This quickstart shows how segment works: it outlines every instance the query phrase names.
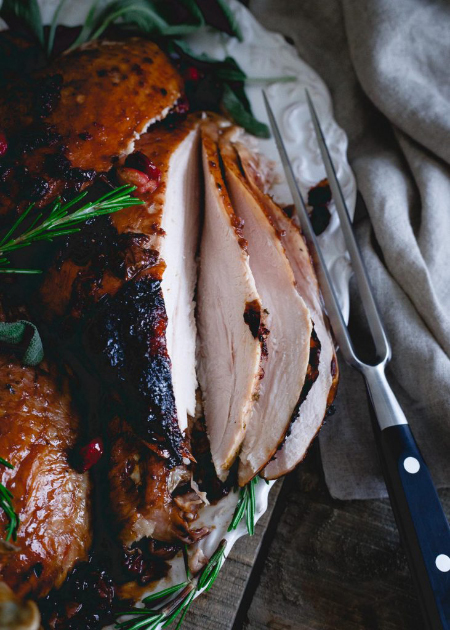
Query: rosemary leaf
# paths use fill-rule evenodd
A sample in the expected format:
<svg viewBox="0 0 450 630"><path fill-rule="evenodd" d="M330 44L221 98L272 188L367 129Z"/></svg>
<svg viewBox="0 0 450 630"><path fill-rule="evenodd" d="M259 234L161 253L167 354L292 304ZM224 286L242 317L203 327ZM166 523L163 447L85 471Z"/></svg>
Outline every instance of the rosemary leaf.
<svg viewBox="0 0 450 630"><path fill-rule="evenodd" d="M166 605L153 610L146 608L138 608L118 614L126 614L135 617L122 622L116 622L115 628L122 630L155 630L160 627L167 628L181 615L177 624L176 630L180 629L189 608L197 593L203 590L209 590L219 574L223 561L226 541L223 540L207 564L197 576L193 577L189 574L187 581L159 592L144 599L144 603L148 603L152 600L161 599L179 591L178 595Z"/></svg>
<svg viewBox="0 0 450 630"><path fill-rule="evenodd" d="M89 40L89 36L93 29L96 21L96 13L98 5L101 0L94 0L88 12L83 25L80 33L75 41L70 48L70 50L75 48Z"/></svg>
<svg viewBox="0 0 450 630"><path fill-rule="evenodd" d="M11 538L15 541L17 537L17 530L20 524L20 520L14 509L13 502L13 495L4 485L0 483L0 507L5 513L8 519L8 523L6 527L6 542L9 542ZM13 465L3 458L0 458L0 464L10 469L14 469Z"/></svg>
<svg viewBox="0 0 450 630"><path fill-rule="evenodd" d="M124 208L142 204L142 201L131 196L136 187L122 186L107 193L97 200L89 202L69 213L71 209L78 204L86 196L87 192L82 193L68 203L62 204L59 199L55 201L47 216L43 219L43 213L39 214L29 227L17 234L24 220L33 208L33 204L28 207L7 232L0 242L0 273L40 273L39 270L25 269L13 269L9 267L9 262L5 255L11 252L41 241L52 241L56 238L69 235L80 230L79 224L89 219L116 212Z"/></svg>
<svg viewBox="0 0 450 630"><path fill-rule="evenodd" d="M178 584L158 592L150 595L143 599L143 603L147 605L152 602L165 598L174 593L183 589L190 582L186 581L185 582Z"/></svg>
<svg viewBox="0 0 450 630"><path fill-rule="evenodd" d="M255 482L253 479L248 486L248 504L246 521L248 533L250 536L254 536L255 520L256 499L255 496Z"/></svg>
<svg viewBox="0 0 450 630"><path fill-rule="evenodd" d="M275 83L283 83L294 82L298 80L297 76L289 75L281 75L283 76L261 77L248 77L246 80L247 83L251 85L265 85Z"/></svg>
<svg viewBox="0 0 450 630"><path fill-rule="evenodd" d="M187 544L185 542L183 549L183 556L185 567L186 574L188 581L191 580L192 576L189 566L189 560Z"/></svg>
<svg viewBox="0 0 450 630"><path fill-rule="evenodd" d="M95 28L89 39L97 39L106 29L110 25L120 18L125 23L135 24L139 29L147 33L162 34L169 25L153 7L153 3L145 0L116 0L107 5L97 18Z"/></svg>
<svg viewBox="0 0 450 630"><path fill-rule="evenodd" d="M47 57L50 57L53 49L54 42L56 30L58 24L58 20L59 14L65 4L67 0L60 0L57 7L54 12L48 36L47 47Z"/></svg>
<svg viewBox="0 0 450 630"><path fill-rule="evenodd" d="M245 515L248 535L254 535L255 527L256 497L255 488L259 481L260 477L255 477L244 487L240 489L240 495L232 520L228 528L228 532L236 530Z"/></svg>
<svg viewBox="0 0 450 630"><path fill-rule="evenodd" d="M189 597L187 604L184 608L183 612L178 622L175 630L180 630L181 627L185 617L195 596L195 591L193 591Z"/></svg>

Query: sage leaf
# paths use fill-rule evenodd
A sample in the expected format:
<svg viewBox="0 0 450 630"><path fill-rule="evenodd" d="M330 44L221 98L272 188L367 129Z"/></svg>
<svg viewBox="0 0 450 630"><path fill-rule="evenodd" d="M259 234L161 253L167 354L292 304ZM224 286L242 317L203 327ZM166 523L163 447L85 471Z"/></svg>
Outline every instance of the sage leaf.
<svg viewBox="0 0 450 630"><path fill-rule="evenodd" d="M0 16L10 27L23 26L28 30L32 32L42 46L44 46L44 32L41 14L37 0L3 0L0 11Z"/></svg>
<svg viewBox="0 0 450 630"><path fill-rule="evenodd" d="M270 132L267 125L257 120L250 111L248 111L236 94L229 85L225 84L221 103L223 108L226 112L233 120L237 124L243 127L248 132L258 137L265 138L270 138Z"/></svg>
<svg viewBox="0 0 450 630"><path fill-rule="evenodd" d="M21 355L21 360L24 365L31 366L36 366L44 359L44 353L41 338L35 325L27 320L18 320L20 321L10 323L8 322L0 322L0 345L5 345L13 349L17 349ZM25 348L23 346L27 329L32 333Z"/></svg>

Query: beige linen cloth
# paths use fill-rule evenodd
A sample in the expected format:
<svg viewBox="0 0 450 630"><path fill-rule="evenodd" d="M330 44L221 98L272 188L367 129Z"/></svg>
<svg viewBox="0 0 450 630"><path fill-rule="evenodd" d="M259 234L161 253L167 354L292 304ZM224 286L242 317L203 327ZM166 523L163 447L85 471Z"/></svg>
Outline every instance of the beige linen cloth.
<svg viewBox="0 0 450 630"><path fill-rule="evenodd" d="M301 57L321 75L331 91L336 119L350 138L348 156L370 216L356 215L355 222L358 238L393 349L393 356L388 376L408 418L420 447L438 486L450 486L450 2L443 0L250 0L250 8L264 25L293 39ZM342 375L336 414L328 420L320 435L320 444L325 477L332 496L339 499L370 498L386 495L373 440L365 393L359 376L340 361ZM357 320L360 308L357 296L352 292L352 312Z"/></svg>

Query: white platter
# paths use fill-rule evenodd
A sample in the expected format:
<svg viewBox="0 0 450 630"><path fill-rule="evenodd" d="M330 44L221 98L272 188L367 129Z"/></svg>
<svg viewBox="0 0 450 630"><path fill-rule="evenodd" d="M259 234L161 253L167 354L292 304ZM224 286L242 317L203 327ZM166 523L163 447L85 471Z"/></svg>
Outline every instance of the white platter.
<svg viewBox="0 0 450 630"><path fill-rule="evenodd" d="M227 0L243 32L244 41L240 42L221 33L204 32L190 36L188 40L190 46L196 53L206 52L211 56L219 59L229 55L235 58L249 77L265 77L296 76L298 81L286 83L274 83L265 88L276 116L301 189L305 197L309 188L318 183L325 175L308 110L305 94L305 87L309 90L315 104L350 212L353 216L356 197L356 186L354 177L346 158L347 140L345 132L334 122L330 95L324 83L316 73L300 59L296 51L281 35L270 32L263 28L246 8L236 0ZM331 204L331 220L326 230L319 238L346 320L349 312L349 293L348 286L351 271L336 212ZM207 506L202 509L196 527L204 525L212 526L211 534L197 544L209 558L223 538L227 540L225 556L229 553L236 540L247 533L244 519L234 532L228 533L227 529L232 518L238 498L237 493L232 493L213 506ZM78 0L66 3L60 14L58 22L70 26L82 24L93 0ZM172 560L172 567L167 578L157 584L159 590L185 580L184 562L180 556ZM274 482L268 485L261 480L256 487L256 521L266 512L269 492ZM254 85L247 88L247 93L257 119L267 121L260 88ZM292 201L280 168L278 182L271 192L279 203L286 205ZM44 23L50 23L59 0L39 0ZM262 152L279 164L279 160L274 140L259 140ZM108 626L107 630L112 630L113 626Z"/></svg>

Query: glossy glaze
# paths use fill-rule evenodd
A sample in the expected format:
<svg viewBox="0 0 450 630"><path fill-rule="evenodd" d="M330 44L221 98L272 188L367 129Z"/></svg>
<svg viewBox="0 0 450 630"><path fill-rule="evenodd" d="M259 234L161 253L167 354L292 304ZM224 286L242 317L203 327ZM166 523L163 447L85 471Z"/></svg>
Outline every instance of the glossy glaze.
<svg viewBox="0 0 450 630"><path fill-rule="evenodd" d="M90 485L88 474L78 474L69 463L70 453L77 440L80 419L72 407L66 380L43 364L37 369L22 366L10 357L2 355L0 361L0 445L2 455L15 467L13 471L2 467L0 481L14 494L14 507L20 518L16 544L20 550L0 555L0 577L19 595L44 596L52 586L61 584L77 560L85 560L91 542ZM5 514L0 511L0 527L2 531L7 522Z"/></svg>

